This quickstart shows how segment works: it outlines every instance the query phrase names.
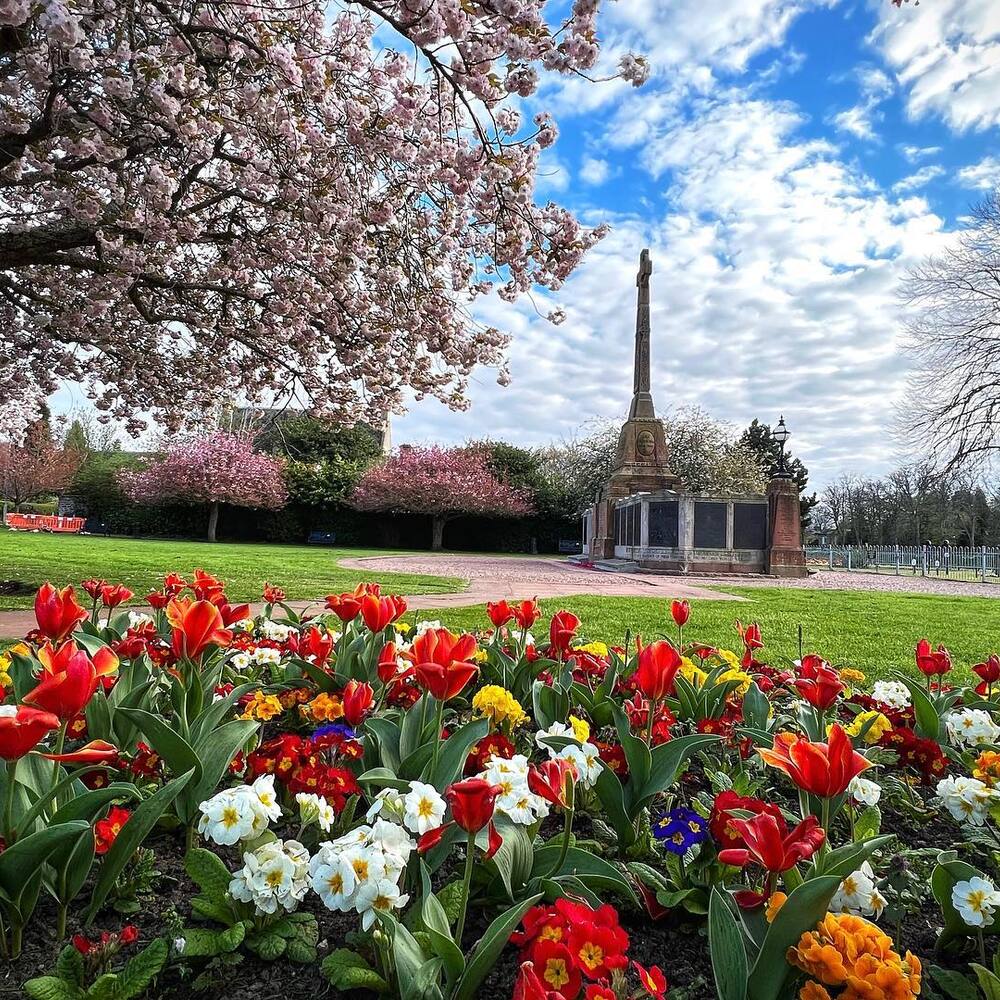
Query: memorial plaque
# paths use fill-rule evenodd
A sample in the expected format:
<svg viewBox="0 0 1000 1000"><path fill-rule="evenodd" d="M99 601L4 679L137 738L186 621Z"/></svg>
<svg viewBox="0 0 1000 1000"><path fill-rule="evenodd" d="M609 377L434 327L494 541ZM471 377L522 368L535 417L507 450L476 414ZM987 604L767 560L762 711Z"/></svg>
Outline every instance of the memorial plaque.
<svg viewBox="0 0 1000 1000"><path fill-rule="evenodd" d="M630 546L638 546L640 543L641 521L641 505L637 503L629 507L628 528L628 540L627 544Z"/></svg>
<svg viewBox="0 0 1000 1000"><path fill-rule="evenodd" d="M765 549L767 545L767 523L768 507L764 504L734 503L734 535L733 548L738 549Z"/></svg>
<svg viewBox="0 0 1000 1000"><path fill-rule="evenodd" d="M694 507L694 548L726 548L727 538L727 504L719 502L695 502Z"/></svg>
<svg viewBox="0 0 1000 1000"><path fill-rule="evenodd" d="M678 547L679 529L678 524L679 506L677 501L652 501L649 505L649 546L674 548Z"/></svg>
<svg viewBox="0 0 1000 1000"><path fill-rule="evenodd" d="M623 512L621 508L616 505L614 511L614 534L615 544L619 545L623 544L622 539L622 516Z"/></svg>

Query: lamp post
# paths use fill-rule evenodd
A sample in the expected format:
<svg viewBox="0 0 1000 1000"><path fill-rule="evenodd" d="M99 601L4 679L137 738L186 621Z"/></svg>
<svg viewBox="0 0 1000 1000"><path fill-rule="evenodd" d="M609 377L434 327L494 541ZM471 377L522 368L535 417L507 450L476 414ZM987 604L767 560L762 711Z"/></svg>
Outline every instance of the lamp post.
<svg viewBox="0 0 1000 1000"><path fill-rule="evenodd" d="M779 445L778 467L775 473L775 478L792 478L786 466L785 445L791 435L784 421L783 415L781 415L777 426L772 433L773 438Z"/></svg>

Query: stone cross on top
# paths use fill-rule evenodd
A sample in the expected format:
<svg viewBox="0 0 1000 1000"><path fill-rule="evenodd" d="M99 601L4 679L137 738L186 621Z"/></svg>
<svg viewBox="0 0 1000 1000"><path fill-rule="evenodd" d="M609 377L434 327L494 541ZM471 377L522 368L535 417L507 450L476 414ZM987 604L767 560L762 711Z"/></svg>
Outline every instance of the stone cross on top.
<svg viewBox="0 0 1000 1000"><path fill-rule="evenodd" d="M649 250L643 249L640 256L639 269L636 280L638 292L635 337L634 376L633 396L629 413L629 419L641 418L652 419L655 415L650 389L650 303L649 280L652 273L652 267Z"/></svg>

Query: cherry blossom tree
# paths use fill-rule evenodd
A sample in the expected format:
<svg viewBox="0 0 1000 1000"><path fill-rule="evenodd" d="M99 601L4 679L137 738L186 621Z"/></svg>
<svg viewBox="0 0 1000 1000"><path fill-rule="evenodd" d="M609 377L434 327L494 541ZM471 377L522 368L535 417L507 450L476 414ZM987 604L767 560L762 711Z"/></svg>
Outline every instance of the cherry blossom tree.
<svg viewBox="0 0 1000 1000"><path fill-rule="evenodd" d="M432 524L432 550L442 549L444 527L448 521L463 515L481 515L499 517L513 517L531 514L533 510L528 493L497 477L490 469L488 452L479 448L404 447L383 463L367 471L355 489L352 503L358 510L425 514L430 516Z"/></svg>
<svg viewBox="0 0 1000 1000"><path fill-rule="evenodd" d="M5 509L8 502L13 503L17 510L22 504L41 496L50 495L65 489L70 483L83 458L83 453L72 447L60 447L53 439L47 419L41 418L30 423L19 440L0 441L0 493Z"/></svg>
<svg viewBox="0 0 1000 1000"><path fill-rule="evenodd" d="M401 404L405 389L463 408L468 377L475 364L495 365L505 381L505 334L472 320L469 303L492 292L509 301L537 286L556 291L605 230L584 228L564 207L535 201L538 155L557 138L556 125L543 110L527 123L512 103L535 93L545 73L593 77L600 52L596 24L600 0L573 0L564 19L552 16L549 0L262 0L182 0L0 0L0 326L0 396L26 401L66 380L82 383L97 406L140 432L146 412L173 430L223 397L268 402L293 399L339 419L377 422ZM611 73L638 85L649 72L644 59L625 53Z"/></svg>
<svg viewBox="0 0 1000 1000"><path fill-rule="evenodd" d="M252 439L248 436L218 432L208 436L181 442L142 469L122 469L118 475L118 483L124 494L135 502L149 504L181 503L186 504L207 504L209 508L207 539L213 543L216 539L220 503L257 509L278 509L285 505L287 493L283 478L284 460L278 457L254 451Z"/></svg>

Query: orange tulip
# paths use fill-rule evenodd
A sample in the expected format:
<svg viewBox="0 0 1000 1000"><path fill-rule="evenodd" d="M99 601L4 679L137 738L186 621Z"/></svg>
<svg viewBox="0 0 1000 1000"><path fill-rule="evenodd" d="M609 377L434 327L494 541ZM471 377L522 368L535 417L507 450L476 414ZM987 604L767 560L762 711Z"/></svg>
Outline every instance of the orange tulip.
<svg viewBox="0 0 1000 1000"><path fill-rule="evenodd" d="M118 666L118 658L109 647L102 647L92 658L70 639L56 648L47 642L37 653L43 668L38 685L24 697L23 701L55 714L63 721L70 719L82 711L95 691L100 677L114 672Z"/></svg>
<svg viewBox="0 0 1000 1000"><path fill-rule="evenodd" d="M110 743L99 739L91 741L81 748L75 751L58 754L40 754L50 760L66 763L97 764L116 764L118 759L118 749Z"/></svg>
<svg viewBox="0 0 1000 1000"><path fill-rule="evenodd" d="M77 625L89 616L87 611L76 602L74 588L70 585L58 591L51 583L47 582L41 586L36 594L34 605L35 615L39 630L51 641L60 642L73 632Z"/></svg>
<svg viewBox="0 0 1000 1000"><path fill-rule="evenodd" d="M827 799L842 794L854 777L872 765L865 757L855 751L843 728L837 723L831 727L828 743L808 741L790 732L777 733L771 749L757 748L757 752L766 763L785 772L800 789Z"/></svg>
<svg viewBox="0 0 1000 1000"><path fill-rule="evenodd" d="M189 598L176 598L167 605L166 617L173 630L171 643L175 656L197 659L209 645L226 646L232 641L232 632L224 627L223 617L218 607L207 600L194 601Z"/></svg>

